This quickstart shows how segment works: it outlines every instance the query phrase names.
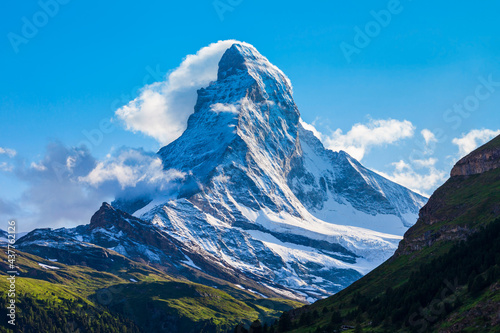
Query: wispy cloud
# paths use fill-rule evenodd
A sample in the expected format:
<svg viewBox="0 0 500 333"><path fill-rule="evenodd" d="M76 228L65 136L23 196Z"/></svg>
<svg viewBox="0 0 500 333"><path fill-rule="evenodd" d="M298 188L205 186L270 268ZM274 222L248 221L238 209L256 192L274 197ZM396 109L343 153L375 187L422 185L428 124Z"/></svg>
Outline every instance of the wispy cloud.
<svg viewBox="0 0 500 333"><path fill-rule="evenodd" d="M14 166L6 162L0 162L0 171L11 172L13 170Z"/></svg>
<svg viewBox="0 0 500 333"><path fill-rule="evenodd" d="M389 173L378 171L376 172L392 181L411 189L425 196L429 196L428 191L434 188L445 180L448 174L442 170L438 170L435 166L437 162L436 157L423 160L415 160L410 164L402 160L392 163L393 171Z"/></svg>
<svg viewBox="0 0 500 333"><path fill-rule="evenodd" d="M118 197L123 198L137 197L145 194L152 195L166 192L178 182L182 181L184 174L173 170L164 170L161 160L152 152L146 152L141 149L121 148L108 155L103 161L96 160L86 147L68 147L60 143L52 143L47 146L44 157L39 161L28 164L20 158L17 164L11 171L23 184L26 188L18 200L23 205L13 205L12 200L7 201L0 199L1 217L6 218L18 217L23 220L22 227L23 231L43 227L69 227L88 223L92 215L103 201L110 201Z"/></svg>
<svg viewBox="0 0 500 333"><path fill-rule="evenodd" d="M391 163L392 170L388 172L376 171L381 175L395 182L421 194L425 196L430 196L429 192L441 184L446 180L448 173L436 167L438 159L433 156L436 146L439 141L433 132L427 129L422 129L420 133L424 141L420 147L421 154L410 154L408 161L402 160ZM417 159L415 156L419 156Z"/></svg>
<svg viewBox="0 0 500 333"><path fill-rule="evenodd" d="M356 159L360 160L374 147L397 143L397 142L414 136L416 127L409 121L405 120L385 119L387 120L371 120L365 124L355 124L345 135L339 128L330 135L325 135L318 131L314 125L308 124L301 120L301 123L304 128L313 132L315 136L321 140L326 147L335 151L342 150L347 152ZM434 146L438 140L430 130L425 129L420 132L425 142L425 155L430 156L427 158L415 159L408 162L401 160L390 164L390 172L375 171L388 179L406 187L423 195L428 196L430 190L434 188L446 179L447 173L436 168L438 160L432 156Z"/></svg>
<svg viewBox="0 0 500 333"><path fill-rule="evenodd" d="M0 155L4 154L11 158L15 156L16 156L17 152L13 149L6 148L2 147L0 147Z"/></svg>
<svg viewBox="0 0 500 333"><path fill-rule="evenodd" d="M116 115L125 125L126 129L136 132L140 132L156 139L160 144L165 145L171 142L180 136L186 128L189 116L194 112L197 96L197 90L206 86L217 78L218 63L224 52L237 41L233 40L226 40L214 43L199 50L196 54L187 56L178 68L171 72L164 81L145 86L138 97L116 111Z"/></svg>
<svg viewBox="0 0 500 333"><path fill-rule="evenodd" d="M334 131L329 135L323 134L316 130L313 125L307 124L305 128L313 131L314 134L322 140L326 147L334 151L345 151L355 158L360 161L371 148L378 146L383 146L389 144L394 144L400 140L412 137L414 135L415 127L411 122L406 120L384 119L375 120L371 119L367 124L356 123L345 135L342 130L338 129Z"/></svg>
<svg viewBox="0 0 500 333"><path fill-rule="evenodd" d="M151 194L164 191L171 187L173 181L184 180L185 174L174 169L168 170L164 170L162 161L156 154L139 149L127 148L121 148L113 154L108 156L104 161L98 162L95 168L84 177L79 177L79 181L90 185L95 188L112 187L112 192L119 196L121 192L125 191L130 188L135 188L134 192L139 191L143 194Z"/></svg>
<svg viewBox="0 0 500 333"><path fill-rule="evenodd" d="M438 141L436 137L433 132L428 129L424 129L420 132L423 137L427 146Z"/></svg>
<svg viewBox="0 0 500 333"><path fill-rule="evenodd" d="M453 144L457 145L459 150L458 154L462 157L468 154L481 145L489 141L500 134L500 130L480 129L474 129L463 135L459 138L454 138L452 141Z"/></svg>

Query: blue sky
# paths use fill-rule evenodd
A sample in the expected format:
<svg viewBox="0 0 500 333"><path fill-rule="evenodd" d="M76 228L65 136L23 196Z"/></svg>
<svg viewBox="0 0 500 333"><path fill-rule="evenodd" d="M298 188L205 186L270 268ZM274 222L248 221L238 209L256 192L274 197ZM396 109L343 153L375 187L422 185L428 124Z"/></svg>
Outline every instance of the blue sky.
<svg viewBox="0 0 500 333"><path fill-rule="evenodd" d="M49 156L85 156L83 164L105 160L121 151L123 146L143 149L146 156L161 146L157 140L140 132L127 131L114 112L139 95L139 88L163 80L167 74L178 67L186 56L220 40L234 39L249 42L290 78L294 87L294 97L304 120L315 126L327 146L346 149L360 159L363 164L415 190L429 194L445 180L454 161L473 147L494 136L500 128L500 30L497 21L500 5L494 2L472 3L449 1L362 1L338 3L330 1L266 1L250 0L117 2L65 0L10 2L0 16L0 217L25 219L27 226L72 225L86 222L98 207L88 196L103 199L86 189L73 198L67 192L61 210L74 211L67 215L37 214L45 204L41 198L58 189L43 176L43 161L49 161ZM88 140L89 135L93 140L85 153L73 148ZM110 186L104 196L111 197L114 190Z"/></svg>

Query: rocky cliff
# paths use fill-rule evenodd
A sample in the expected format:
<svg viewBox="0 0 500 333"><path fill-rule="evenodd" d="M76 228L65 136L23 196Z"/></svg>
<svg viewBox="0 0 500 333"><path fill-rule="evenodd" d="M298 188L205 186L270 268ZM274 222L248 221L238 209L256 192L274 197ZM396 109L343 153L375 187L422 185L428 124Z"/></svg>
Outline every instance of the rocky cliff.
<svg viewBox="0 0 500 333"><path fill-rule="evenodd" d="M464 176L480 174L500 167L500 135L488 144L473 152L459 160L451 171L451 176Z"/></svg>

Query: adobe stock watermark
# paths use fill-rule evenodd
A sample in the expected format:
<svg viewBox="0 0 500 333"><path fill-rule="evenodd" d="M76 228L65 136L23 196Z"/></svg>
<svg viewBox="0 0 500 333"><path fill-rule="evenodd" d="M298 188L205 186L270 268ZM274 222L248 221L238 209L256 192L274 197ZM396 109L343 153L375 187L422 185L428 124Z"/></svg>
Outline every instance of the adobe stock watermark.
<svg viewBox="0 0 500 333"><path fill-rule="evenodd" d="M37 3L40 9L33 14L30 18L23 16L21 19L22 24L20 33L10 32L6 35L16 55L20 51L19 47L22 45L27 43L38 35L39 31L44 27L59 13L61 6L68 4L72 0L39 0Z"/></svg>
<svg viewBox="0 0 500 333"><path fill-rule="evenodd" d="M129 94L121 94L120 98L115 99L110 106L112 112L116 111L120 107L126 104L132 100L137 97L139 91L145 86L154 82L159 82L165 79L166 72L161 72L159 63L153 68L149 65L145 67L146 74L143 78L141 86L134 86L131 90Z"/></svg>
<svg viewBox="0 0 500 333"><path fill-rule="evenodd" d="M347 62L351 64L353 55L361 53L361 50L369 46L373 39L380 35L383 29L389 26L394 16L401 14L404 8L400 1L401 0L389 0L385 9L379 10L380 11L371 10L370 14L373 19L366 23L363 28L356 26L354 28L355 35L354 35L352 43L342 41L339 46Z"/></svg>
<svg viewBox="0 0 500 333"><path fill-rule="evenodd" d="M99 123L97 127L89 130L82 130L82 134L85 138L78 143L77 147L83 147L87 148L89 152L92 152L94 148L100 145L104 140L105 135L112 133L116 128L109 118L103 118ZM59 182L62 182L73 174L71 168L72 168L70 158L65 164L55 161L51 162L51 167L55 174Z"/></svg>
<svg viewBox="0 0 500 333"><path fill-rule="evenodd" d="M77 147L86 147L90 153L97 147L101 145L107 135L111 134L116 128L116 126L112 119L107 117L100 120L98 124L95 128L82 130L81 133L84 138L77 145ZM166 73L162 72L158 63L154 68L148 65L145 68L146 73L143 78L142 82L142 86L136 86L132 88L129 94L123 94L112 102L110 106L113 113L121 106L128 103L136 97L141 89L143 87L154 82L158 82L163 80ZM71 171L67 164L57 162L53 162L51 166L57 177L61 183L65 178L65 176L71 176Z"/></svg>
<svg viewBox="0 0 500 333"><path fill-rule="evenodd" d="M418 311L410 315L409 320L409 324L413 327L417 328L419 332L427 332L427 328L432 324L438 320L441 315L445 313L446 309L445 304L451 304L455 302L459 297L458 288L458 278L455 278L453 284L445 279L443 282L446 286L441 292L439 296L431 301L431 302L428 306L424 308L420 307Z"/></svg>
<svg viewBox="0 0 500 333"><path fill-rule="evenodd" d="M489 74L486 79L483 75L477 78L478 82L472 93L464 98L461 102L453 104L453 106L445 110L442 115L442 120L448 125L435 128L430 132L434 135L435 140L428 143L423 140L415 140L415 145L417 149L412 151L410 155L410 160L420 160L424 159L428 151L434 151L437 147L437 145L447 142L450 138L447 134L451 128L452 130L457 131L461 126L465 120L475 113L479 111L481 104L493 96L500 86L500 81L495 81L493 74Z"/></svg>
<svg viewBox="0 0 500 333"><path fill-rule="evenodd" d="M7 304L6 308L7 310L8 324L12 326L16 326L16 316L17 310L16 305L17 301L16 284L16 278L18 274L16 262L17 258L17 254L16 250L15 245L17 238L16 220L12 220L8 222L7 231L7 262L8 266L6 281L7 279Z"/></svg>
<svg viewBox="0 0 500 333"><path fill-rule="evenodd" d="M243 1L244 0L214 0L212 4L221 22L223 22L225 18L224 14L225 15L228 12L233 12L236 7L240 5Z"/></svg>
<svg viewBox="0 0 500 333"><path fill-rule="evenodd" d="M452 108L446 110L443 114L443 120L447 123L451 124L453 129L458 129L462 123L463 120L469 118L473 112L478 110L482 102L490 98L495 92L498 87L500 87L500 81L495 81L491 73L486 79L482 76L478 77L479 84L475 87L474 93L464 98L463 102L454 104Z"/></svg>

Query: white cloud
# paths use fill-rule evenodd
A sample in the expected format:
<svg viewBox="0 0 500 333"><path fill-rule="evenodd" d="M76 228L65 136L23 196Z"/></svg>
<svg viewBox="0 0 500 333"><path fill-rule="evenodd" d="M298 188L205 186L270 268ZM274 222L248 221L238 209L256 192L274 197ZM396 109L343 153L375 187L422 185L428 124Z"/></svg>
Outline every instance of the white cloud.
<svg viewBox="0 0 500 333"><path fill-rule="evenodd" d="M345 134L339 129L335 131L329 136L324 135L317 130L314 125L308 124L301 120L301 124L305 129L309 130L329 148L335 151L339 150L343 150L347 152L356 159L361 160L371 147L379 146L387 144L392 144L400 140L414 136L415 127L412 123L406 120L401 121L392 119L385 120L372 120L367 124L355 124L350 131ZM398 161L391 164L393 171L388 173L379 171L375 171L386 178L425 196L429 195L427 192L443 182L446 178L447 173L436 168L437 158L430 157L426 159L416 159L408 163L403 160ZM427 143L437 142L435 136L429 130L423 130L421 133Z"/></svg>
<svg viewBox="0 0 500 333"><path fill-rule="evenodd" d="M438 141L433 132L427 129L423 129L421 132L421 134L423 137L426 143L426 145L428 145L432 143L436 143Z"/></svg>
<svg viewBox="0 0 500 333"><path fill-rule="evenodd" d="M328 135L321 135L322 140L326 147L334 151L345 151L355 158L360 161L364 156L372 147L395 143L400 140L414 136L415 126L409 121L405 120L401 121L393 119L382 120L371 120L366 124L355 124L345 135L340 128Z"/></svg>
<svg viewBox="0 0 500 333"><path fill-rule="evenodd" d="M162 162L156 155L145 153L144 151L136 149L123 149L113 156L109 155L105 161L99 162L95 168L90 173L84 177L80 177L79 180L89 184L96 188L107 182L117 182L120 186L122 190L131 187L136 187L142 183L152 187L161 192L171 185L171 181L182 180L185 176L185 174L175 170L164 170Z"/></svg>
<svg viewBox="0 0 500 333"><path fill-rule="evenodd" d="M417 159L412 162L418 167L423 168L429 168L435 166L437 162L437 159L435 158L429 158L427 159Z"/></svg>
<svg viewBox="0 0 500 333"><path fill-rule="evenodd" d="M401 160L398 162L390 163L396 168L394 169L398 172L401 172L408 169L411 169L410 165L405 162L406 161Z"/></svg>
<svg viewBox="0 0 500 333"><path fill-rule="evenodd" d="M216 103L216 104L211 105L211 111L212 111L218 114L222 112L235 113L235 114L239 113L239 111L235 105L231 104L220 103Z"/></svg>
<svg viewBox="0 0 500 333"><path fill-rule="evenodd" d="M86 148L67 147L59 143L52 143L48 145L44 158L39 161L28 164L21 160L12 170L14 175L25 184L25 189L19 198L14 201L22 203L13 207L3 214L16 215L23 223L22 228L26 231L43 227L69 227L88 223L92 215L99 207L103 201L110 201L116 198L136 198L157 193L169 194L172 189L182 183L185 175L175 170L164 170L161 160L152 152L146 152L141 149L123 148L116 150L102 161L97 161ZM0 198L0 208L8 204Z"/></svg>
<svg viewBox="0 0 500 333"><path fill-rule="evenodd" d="M170 143L181 135L186 128L188 117L193 113L197 97L197 90L208 85L211 81L215 81L217 77L218 63L224 52L233 44L239 42L235 40L226 40L215 43L201 49L194 55L188 55L177 69L171 72L164 81L145 86L138 97L116 111L117 117L124 122L127 129L136 132L141 132L156 139L163 145Z"/></svg>
<svg viewBox="0 0 500 333"><path fill-rule="evenodd" d="M2 154L6 154L8 156L12 158L12 157L16 156L17 152L15 150L7 148L0 147L0 155Z"/></svg>
<svg viewBox="0 0 500 333"><path fill-rule="evenodd" d="M13 170L13 166L10 164L6 162L1 162L0 165L0 171L11 172Z"/></svg>
<svg viewBox="0 0 500 333"><path fill-rule="evenodd" d="M414 166L413 166L402 160L391 164L394 168L393 173L386 173L377 171L380 175L423 195L429 196L428 191L433 189L438 185L439 185L446 179L447 173L441 170L438 170L435 166L437 159L433 158L430 158L425 160L417 160L413 161ZM416 171L416 169L427 169L422 172Z"/></svg>
<svg viewBox="0 0 500 333"><path fill-rule="evenodd" d="M468 154L481 145L489 141L500 134L500 130L495 130L497 131L486 129L475 129L465 134L460 138L453 138L452 143L458 146L459 150L459 155L462 157Z"/></svg>
<svg viewBox="0 0 500 333"><path fill-rule="evenodd" d="M49 227L69 227L88 222L93 213L106 197L97 192L89 191L77 181L78 177L89 173L95 166L95 160L86 148L69 148L59 143L50 143L47 148L46 153L42 160L37 163L33 163L27 166L23 163L19 163L14 170L15 176L27 186L18 200L21 204L15 213L22 222L22 228L27 231L34 228ZM68 166L67 160L74 161Z"/></svg>
<svg viewBox="0 0 500 333"><path fill-rule="evenodd" d="M31 168L36 170L39 171L43 171L47 170L47 167L46 166L42 164L38 164L34 162L32 162L30 166Z"/></svg>

